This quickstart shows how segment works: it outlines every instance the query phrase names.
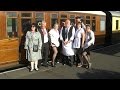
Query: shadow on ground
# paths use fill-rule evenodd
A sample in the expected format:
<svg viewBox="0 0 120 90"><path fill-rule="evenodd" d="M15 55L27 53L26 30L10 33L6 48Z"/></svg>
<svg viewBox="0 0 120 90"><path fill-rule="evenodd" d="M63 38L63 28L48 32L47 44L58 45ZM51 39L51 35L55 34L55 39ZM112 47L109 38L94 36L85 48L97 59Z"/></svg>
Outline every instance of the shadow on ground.
<svg viewBox="0 0 120 90"><path fill-rule="evenodd" d="M114 54L120 53L120 44L118 44L108 47L98 50L92 51L94 52L104 54L110 55L118 57L120 57L120 55L115 56L117 55Z"/></svg>
<svg viewBox="0 0 120 90"><path fill-rule="evenodd" d="M78 78L83 79L120 79L120 73L118 72L109 71L105 70L95 69L91 69L89 70L84 73L77 73Z"/></svg>

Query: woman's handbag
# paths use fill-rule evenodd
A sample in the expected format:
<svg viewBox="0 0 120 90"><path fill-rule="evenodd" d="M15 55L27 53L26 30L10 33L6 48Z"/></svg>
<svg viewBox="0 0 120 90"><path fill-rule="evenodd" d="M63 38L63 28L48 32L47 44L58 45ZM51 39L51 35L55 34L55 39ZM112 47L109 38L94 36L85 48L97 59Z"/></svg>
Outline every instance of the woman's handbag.
<svg viewBox="0 0 120 90"><path fill-rule="evenodd" d="M38 45L33 45L33 52L38 52Z"/></svg>

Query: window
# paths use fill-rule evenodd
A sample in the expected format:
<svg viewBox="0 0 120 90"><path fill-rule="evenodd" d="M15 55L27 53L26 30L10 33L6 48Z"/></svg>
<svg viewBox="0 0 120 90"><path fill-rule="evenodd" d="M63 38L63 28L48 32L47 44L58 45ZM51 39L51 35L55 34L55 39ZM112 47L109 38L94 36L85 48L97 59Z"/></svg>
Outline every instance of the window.
<svg viewBox="0 0 120 90"><path fill-rule="evenodd" d="M96 17L94 16L92 16L92 21L91 19L92 23L92 29L95 33L96 29Z"/></svg>
<svg viewBox="0 0 120 90"><path fill-rule="evenodd" d="M51 27L55 26L53 25L57 23L58 23L58 14L51 14Z"/></svg>
<svg viewBox="0 0 120 90"><path fill-rule="evenodd" d="M37 24L38 22L40 26L41 24L41 23L44 19L44 13L42 12L37 12L36 14L35 12L36 22Z"/></svg>
<svg viewBox="0 0 120 90"><path fill-rule="evenodd" d="M21 13L21 17L31 17L32 15L32 13Z"/></svg>
<svg viewBox="0 0 120 90"><path fill-rule="evenodd" d="M86 24L91 24L90 21L90 16L86 16Z"/></svg>
<svg viewBox="0 0 120 90"><path fill-rule="evenodd" d="M116 20L116 30L118 30L119 22L120 21Z"/></svg>
<svg viewBox="0 0 120 90"><path fill-rule="evenodd" d="M86 19L90 19L90 16L86 16Z"/></svg>
<svg viewBox="0 0 120 90"><path fill-rule="evenodd" d="M7 16L10 17L17 17L17 13L15 12L7 12Z"/></svg>
<svg viewBox="0 0 120 90"><path fill-rule="evenodd" d="M7 36L10 38L14 37L18 37L17 23L17 13L15 12L8 12L7 15Z"/></svg>
<svg viewBox="0 0 120 90"><path fill-rule="evenodd" d="M67 18L67 15L61 15L61 18Z"/></svg>
<svg viewBox="0 0 120 90"><path fill-rule="evenodd" d="M90 20L86 20L86 24L90 24Z"/></svg>
<svg viewBox="0 0 120 90"><path fill-rule="evenodd" d="M100 31L105 31L105 17L102 17L101 15L100 20Z"/></svg>
<svg viewBox="0 0 120 90"><path fill-rule="evenodd" d="M94 20L92 20L92 30L95 31L96 27L96 21Z"/></svg>
<svg viewBox="0 0 120 90"><path fill-rule="evenodd" d="M70 15L70 20L72 25L76 24L75 23L75 15Z"/></svg>
<svg viewBox="0 0 120 90"><path fill-rule="evenodd" d="M67 15L63 14L62 16L61 14L60 23L60 25L63 21L64 23L67 18Z"/></svg>

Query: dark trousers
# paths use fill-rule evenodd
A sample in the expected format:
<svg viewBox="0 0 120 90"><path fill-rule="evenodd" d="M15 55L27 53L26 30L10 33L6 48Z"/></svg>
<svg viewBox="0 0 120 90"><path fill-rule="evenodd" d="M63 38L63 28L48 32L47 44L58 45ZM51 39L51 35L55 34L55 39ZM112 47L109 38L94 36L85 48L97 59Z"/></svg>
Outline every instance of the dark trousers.
<svg viewBox="0 0 120 90"><path fill-rule="evenodd" d="M65 64L69 65L73 65L74 61L74 56L67 56L63 55L62 58L62 63Z"/></svg>
<svg viewBox="0 0 120 90"><path fill-rule="evenodd" d="M49 53L49 43L47 42L48 43L43 43L42 48L42 59L43 57L42 61L44 65L48 65L47 64Z"/></svg>

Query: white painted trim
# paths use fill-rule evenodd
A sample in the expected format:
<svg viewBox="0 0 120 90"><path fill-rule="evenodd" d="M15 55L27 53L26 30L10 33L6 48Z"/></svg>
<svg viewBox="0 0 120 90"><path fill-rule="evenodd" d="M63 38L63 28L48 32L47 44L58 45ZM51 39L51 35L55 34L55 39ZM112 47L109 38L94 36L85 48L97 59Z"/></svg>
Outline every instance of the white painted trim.
<svg viewBox="0 0 120 90"><path fill-rule="evenodd" d="M68 12L81 13L91 14L102 15L106 16L106 14L104 12L100 11L68 11Z"/></svg>

